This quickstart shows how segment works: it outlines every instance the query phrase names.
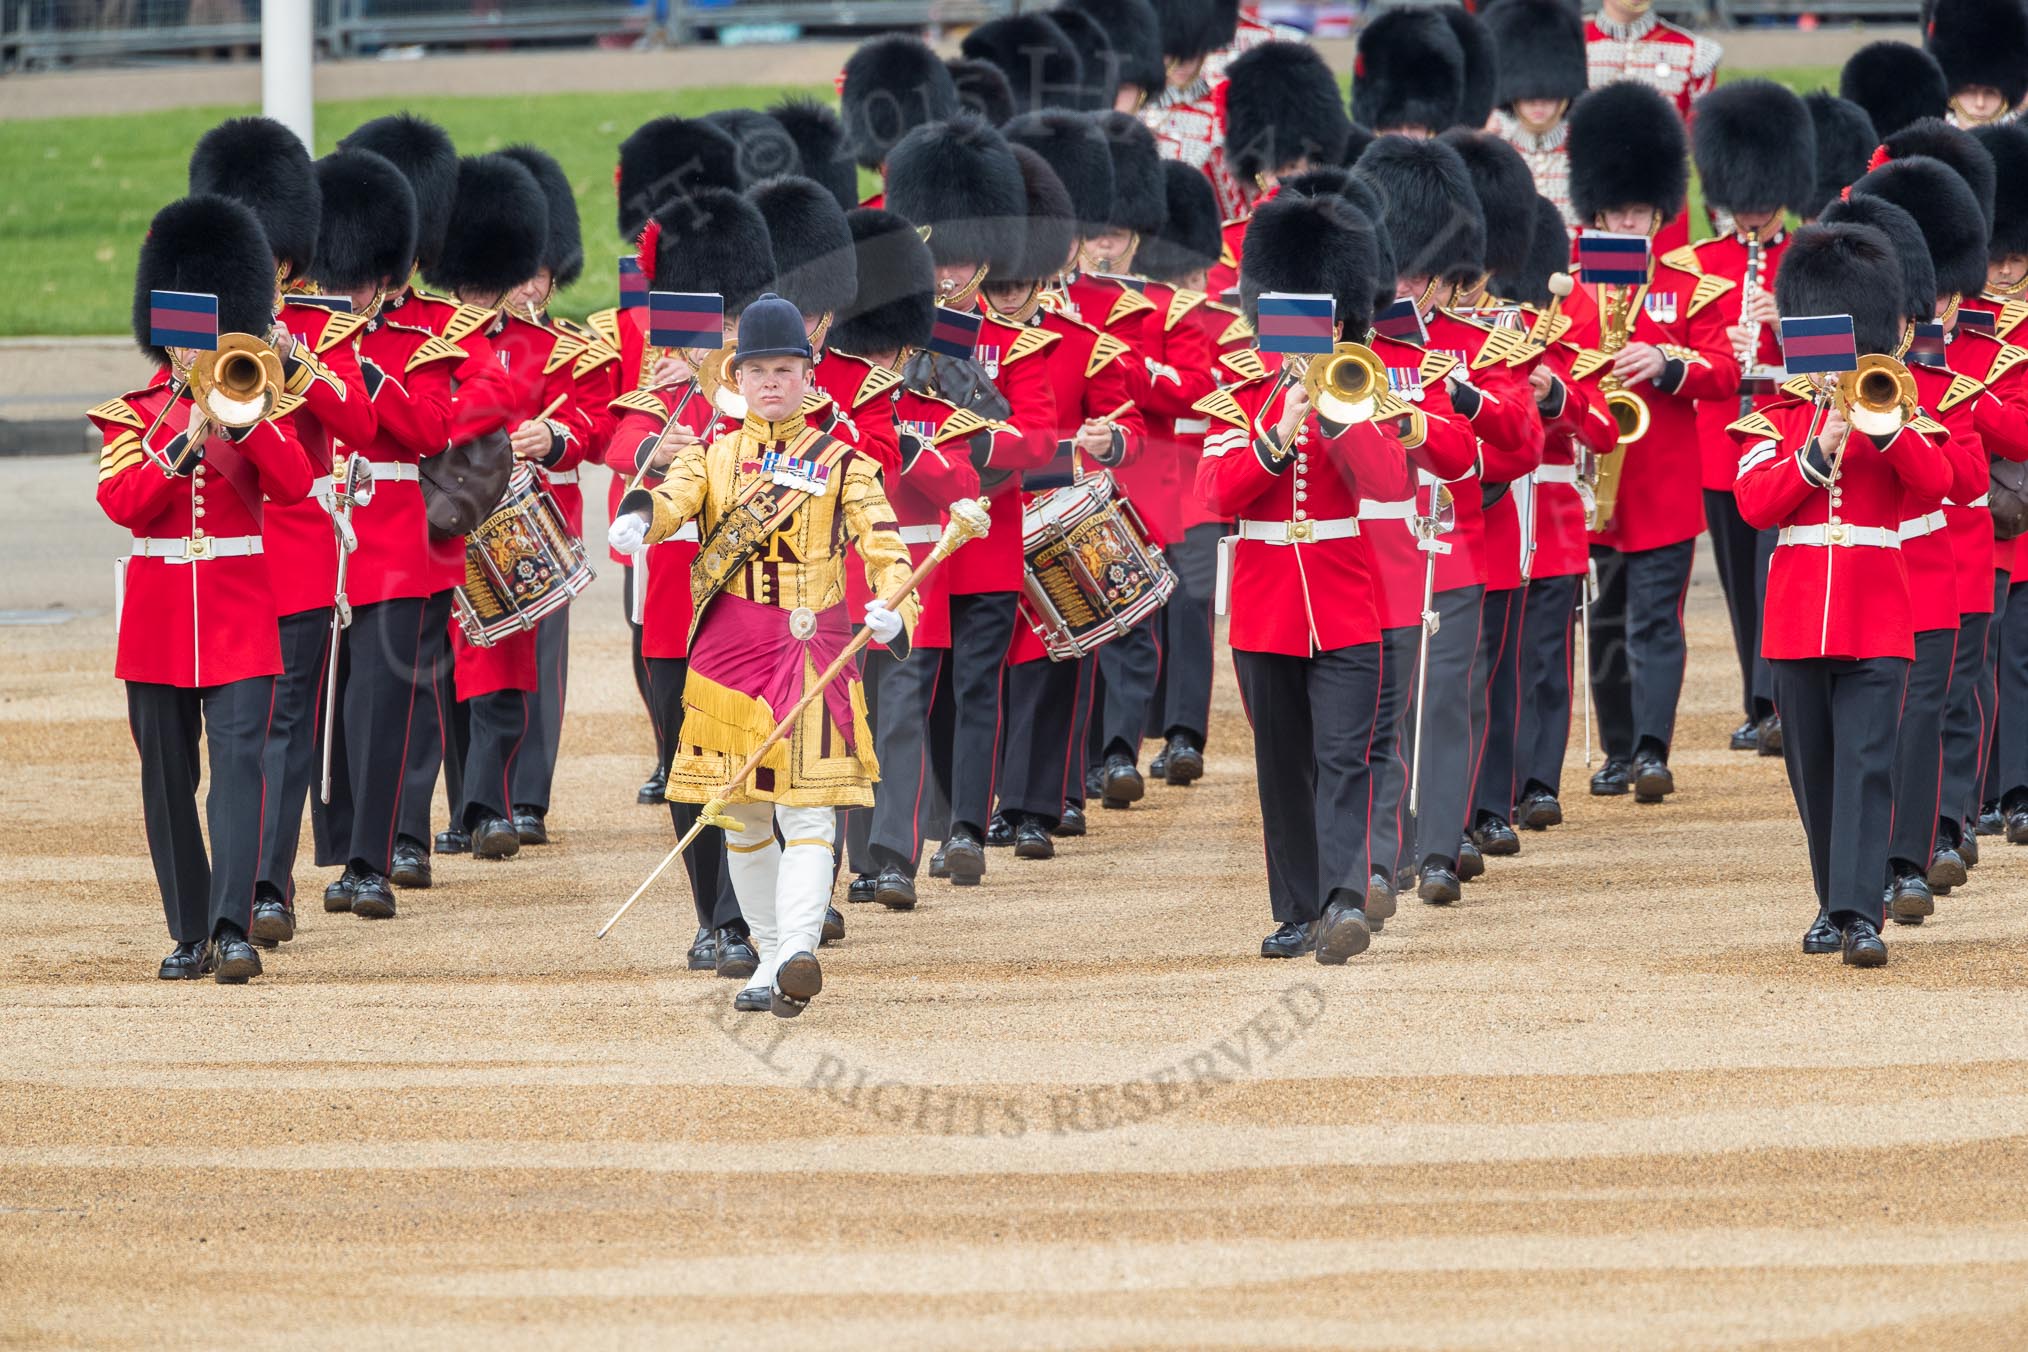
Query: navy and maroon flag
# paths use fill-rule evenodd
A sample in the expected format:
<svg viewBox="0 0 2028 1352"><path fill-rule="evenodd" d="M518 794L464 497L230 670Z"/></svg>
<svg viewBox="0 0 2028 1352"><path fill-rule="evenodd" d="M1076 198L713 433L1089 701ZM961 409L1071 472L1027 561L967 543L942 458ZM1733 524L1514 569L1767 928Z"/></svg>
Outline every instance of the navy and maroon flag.
<svg viewBox="0 0 2028 1352"><path fill-rule="evenodd" d="M974 355L983 318L977 311L962 311L938 305L935 310L933 325L927 344L928 351L961 360L971 360Z"/></svg>
<svg viewBox="0 0 2028 1352"><path fill-rule="evenodd" d="M636 310L646 307L649 301L650 282L641 269L638 259L632 255L619 259L619 302L622 310ZM713 343L714 348L721 344Z"/></svg>
<svg viewBox="0 0 2028 1352"><path fill-rule="evenodd" d="M1916 323L1907 355L1907 360L1935 367L1944 367L1948 365L1947 345L1943 324L1939 322Z"/></svg>
<svg viewBox="0 0 2028 1352"><path fill-rule="evenodd" d="M1858 355L1854 322L1850 314L1785 318L1780 321L1779 339L1786 370L1792 375L1842 372L1856 370Z"/></svg>
<svg viewBox="0 0 2028 1352"><path fill-rule="evenodd" d="M1649 281L1651 244L1648 236L1585 230L1580 234L1577 251L1580 279L1584 285L1640 285Z"/></svg>
<svg viewBox="0 0 2028 1352"><path fill-rule="evenodd" d="M724 302L721 295L714 293L684 293L652 290L648 297L649 323L649 345L662 348L715 350L724 344Z"/></svg>
<svg viewBox="0 0 2028 1352"><path fill-rule="evenodd" d="M1380 312L1374 323L1374 332L1383 337L1420 346L1426 343L1428 335L1424 321L1412 298L1402 298L1397 300Z"/></svg>
<svg viewBox="0 0 2028 1352"><path fill-rule="evenodd" d="M1256 306L1257 348L1264 353L1285 354L1329 354L1334 348L1334 300L1331 296L1272 292L1259 295Z"/></svg>
<svg viewBox="0 0 2028 1352"><path fill-rule="evenodd" d="M190 293L153 289L150 294L151 347L214 351L218 348L219 330L218 296L208 293Z"/></svg>
<svg viewBox="0 0 2028 1352"><path fill-rule="evenodd" d="M1996 320L1997 316L1993 312L1961 307L1957 314L1957 326L1962 329L1982 333L1988 336L1997 336Z"/></svg>
<svg viewBox="0 0 2028 1352"><path fill-rule="evenodd" d="M314 307L337 313L352 313L353 303L349 296L311 293L292 293L287 297L290 303Z"/></svg>

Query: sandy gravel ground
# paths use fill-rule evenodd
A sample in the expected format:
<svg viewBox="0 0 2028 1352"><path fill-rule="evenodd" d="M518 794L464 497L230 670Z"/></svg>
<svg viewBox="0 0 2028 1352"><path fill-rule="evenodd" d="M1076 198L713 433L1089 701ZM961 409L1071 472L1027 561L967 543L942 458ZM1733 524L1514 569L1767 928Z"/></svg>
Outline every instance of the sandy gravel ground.
<svg viewBox="0 0 2028 1352"><path fill-rule="evenodd" d="M1726 752L1732 665L1708 567L1689 594L1694 663L1675 762L1683 791L1664 808L1583 797L1574 763L1567 826L1535 836L1448 911L1408 903L1369 953L1342 970L1252 957L1267 918L1244 723L1222 673L1210 777L1115 814L1048 865L996 857L982 889L931 889L914 915L853 908L818 1004L796 1024L729 1013L732 984L681 970L688 897L666 886L602 944L591 931L670 843L666 816L632 804L649 742L628 677L612 569L582 602L554 844L502 865L453 860L387 924L304 911L301 935L251 988L155 981L164 937L139 825L136 768L111 667L108 564L119 537L93 511L87 462L0 463L0 609L81 611L66 623L0 629L0 1078L0 1345L69 1347L754 1347L2007 1347L2028 1343L2028 947L2023 856L2001 845L1923 931L1891 933L1892 965L1863 975L1797 952L1809 911L1799 833L1776 763Z"/></svg>

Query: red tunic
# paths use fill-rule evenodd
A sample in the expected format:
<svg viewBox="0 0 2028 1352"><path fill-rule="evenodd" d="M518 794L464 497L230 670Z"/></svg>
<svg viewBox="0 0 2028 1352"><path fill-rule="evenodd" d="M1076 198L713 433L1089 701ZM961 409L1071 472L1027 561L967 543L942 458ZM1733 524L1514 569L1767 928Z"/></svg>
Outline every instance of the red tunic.
<svg viewBox="0 0 2028 1352"><path fill-rule="evenodd" d="M987 493L992 524L988 535L967 545L946 563L951 595L1020 592L1023 576L1021 471L1046 465L1055 453L1057 420L1053 388L1046 362L1036 358L1059 338L1043 329L1014 327L987 312L979 302L984 317L974 356L1008 403L1010 431L994 431L984 465L975 464L986 478L994 471L1011 471Z"/></svg>
<svg viewBox="0 0 2028 1352"><path fill-rule="evenodd" d="M1936 416L1951 435L1940 447L1951 475L1945 492L1920 497L1904 489L1899 527L1902 557L1909 581L1912 630L1917 633L1959 628L1957 551L1949 532L1943 504L1947 496L1969 501L1985 490L1988 472L1987 460L1976 430L1974 409L1969 402L1960 401ZM1911 366L1922 408L1936 411L1954 382L1949 374L1927 366ZM1792 382L1788 397L1812 397L1805 386Z"/></svg>
<svg viewBox="0 0 2028 1352"><path fill-rule="evenodd" d="M1739 324L1749 290L1747 278L1748 247L1732 233L1676 250L1665 261L1687 272L1718 277L1735 284L1710 302L1727 329ZM1700 454L1700 486L1707 491L1730 491L1734 481L1738 449L1727 428L1741 416L1740 395L1736 390L1732 395L1697 401L1696 414ZM1785 230L1762 246L1756 287L1771 295L1780 261L1790 238ZM1764 325L1754 360L1761 366L1779 369L1783 361L1776 325ZM1753 408L1765 408L1782 397L1778 390L1762 390L1753 396Z"/></svg>
<svg viewBox="0 0 2028 1352"><path fill-rule="evenodd" d="M1444 592L1483 583L1484 520L1478 483L1479 442L1470 423L1453 409L1442 381L1454 359L1378 335L1369 344L1384 364L1392 393L1423 412L1428 428L1422 444L1407 451L1408 469L1393 480L1362 485L1361 522L1373 548L1383 586L1380 601L1382 628L1389 629L1420 623L1426 558L1408 517L1419 499L1427 500L1435 482L1450 485L1455 525L1436 547L1435 591Z"/></svg>
<svg viewBox="0 0 2028 1352"><path fill-rule="evenodd" d="M1694 102L1714 86L1722 49L1719 44L1672 24L1649 12L1622 26L1595 15L1586 22L1588 85L1592 88L1623 80L1650 85L1672 102L1687 125L1691 121ZM1666 252L1687 245L1689 235L1687 214L1680 214L1656 234L1656 250Z"/></svg>
<svg viewBox="0 0 2028 1352"><path fill-rule="evenodd" d="M331 608L335 596L338 546L327 506L331 474L341 446L358 446L371 440L376 426L353 348L363 321L353 315L286 301L278 317L299 344L295 370L284 388L303 402L292 416L292 429L312 465L312 492L300 502L270 505L263 515L264 548L278 616Z"/></svg>
<svg viewBox="0 0 2028 1352"><path fill-rule="evenodd" d="M1145 403L1148 442L1138 466L1126 476L1131 496L1154 536L1166 546L1181 540L1194 496L1194 476L1208 424L1193 406L1218 386L1214 371L1217 353L1212 323L1225 324L1215 311L1206 320L1207 298L1203 292L1150 284L1145 294L1157 307L1144 329L1143 359L1149 377Z"/></svg>
<svg viewBox="0 0 2028 1352"><path fill-rule="evenodd" d="M636 612L643 627L642 652L647 658L686 659L692 614L689 572L700 547L694 521L663 542L648 547L642 554L643 572L636 572ZM687 387L655 391L635 390L619 397L610 408L614 429L606 443L604 461L613 472L613 484L622 494L644 462ZM692 431L704 445L737 425L698 396L686 403L678 425ZM640 486L651 489L662 477L650 471Z"/></svg>
<svg viewBox="0 0 2028 1352"><path fill-rule="evenodd" d="M972 464L970 439L993 435L980 419L941 399L911 391L897 384L889 394L897 436L898 469L883 471L884 486L902 538L915 565L922 563L941 536L951 502L979 495L979 474ZM911 649L951 647L948 562L925 579L916 592L921 608L911 635ZM855 621L872 598L863 566L846 569L848 598Z"/></svg>
<svg viewBox="0 0 2028 1352"><path fill-rule="evenodd" d="M1535 472L1535 531L1530 578L1583 576L1589 569L1587 514L1584 499L1577 486L1579 447L1599 456L1615 445L1617 430L1593 381L1577 380L1570 372L1578 351L1563 341L1552 344L1541 359L1557 380L1560 393L1552 396L1553 414L1545 418L1544 464Z"/></svg>
<svg viewBox="0 0 2028 1352"><path fill-rule="evenodd" d="M445 446L451 417L451 373L464 358L460 349L426 331L375 317L357 340L362 368L370 368L377 428L370 441L348 447L375 465L372 501L352 509L351 519L358 545L347 566L347 596L355 607L401 597L426 597L437 589L430 560L426 507L413 468L422 457L438 452Z"/></svg>
<svg viewBox="0 0 2028 1352"><path fill-rule="evenodd" d="M1509 363L1504 346L1486 347L1496 332L1484 323L1439 310L1430 317L1428 350L1454 358L1457 375L1481 394L1479 407L1469 420L1480 444L1481 501L1493 485L1508 485L1531 474L1542 461L1544 430L1528 381L1529 362L1517 367ZM1517 496L1510 491L1498 495L1484 511L1485 537L1479 560L1482 579L1489 590L1510 590L1520 587L1523 540Z"/></svg>
<svg viewBox="0 0 2028 1352"><path fill-rule="evenodd" d="M1993 336L2009 344L2024 320L2028 320L2028 300L1983 295L1963 298L1959 309L1980 311L1994 316ZM2017 579L2023 577L2028 562L2028 534L2008 541L1996 541L1996 566L2007 570ZM2014 390L2021 388L2019 376L2012 380L1995 382L1995 392L2011 406L2015 400ZM1953 330L1953 337L1963 329Z"/></svg>

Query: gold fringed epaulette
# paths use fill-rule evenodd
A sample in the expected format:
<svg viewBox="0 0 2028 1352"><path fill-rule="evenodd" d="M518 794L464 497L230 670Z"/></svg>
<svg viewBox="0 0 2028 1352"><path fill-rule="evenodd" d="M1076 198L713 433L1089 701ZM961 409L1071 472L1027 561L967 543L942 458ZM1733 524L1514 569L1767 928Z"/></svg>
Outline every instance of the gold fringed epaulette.
<svg viewBox="0 0 2028 1352"><path fill-rule="evenodd" d="M585 342L573 368L572 374L574 379L582 379L600 366L610 362L616 362L621 358L618 350L594 336Z"/></svg>
<svg viewBox="0 0 2028 1352"><path fill-rule="evenodd" d="M1219 363L1239 379L1244 380L1260 378L1268 374L1266 366L1258 351L1252 348L1242 348L1223 354L1219 358Z"/></svg>
<svg viewBox="0 0 2028 1352"><path fill-rule="evenodd" d="M559 334L543 368L543 374L548 375L566 365L574 363L576 359L584 350L584 344L578 340L565 335Z"/></svg>
<svg viewBox="0 0 2028 1352"><path fill-rule="evenodd" d="M1807 376L1796 376L1784 381L1780 387L1782 392L1798 398L1814 401L1818 394L1817 388Z"/></svg>
<svg viewBox="0 0 2028 1352"><path fill-rule="evenodd" d="M1585 379L1609 365L1611 361L1610 354L1598 349L1582 349L1572 363L1571 374L1574 379Z"/></svg>
<svg viewBox="0 0 2028 1352"><path fill-rule="evenodd" d="M104 482L141 461L144 457L138 432L123 430L102 449L98 482Z"/></svg>
<svg viewBox="0 0 2028 1352"><path fill-rule="evenodd" d="M1241 430L1246 430L1249 424L1246 413L1229 391L1220 389L1214 391L1193 403L1192 410L1223 422Z"/></svg>
<svg viewBox="0 0 2028 1352"><path fill-rule="evenodd" d="M670 411L655 395L643 390L634 390L608 403L608 410L621 414L635 412L666 419Z"/></svg>
<svg viewBox="0 0 2028 1352"><path fill-rule="evenodd" d="M1773 423L1762 411L1751 411L1744 416L1729 424L1725 429L1727 433L1743 436L1755 436L1779 439L1780 433Z"/></svg>
<svg viewBox="0 0 2028 1352"><path fill-rule="evenodd" d="M941 446L953 441L969 437L981 431L1011 431L1011 426L1003 422L988 419L970 409L957 408L941 425L932 439L934 445Z"/></svg>
<svg viewBox="0 0 2028 1352"><path fill-rule="evenodd" d="M1458 359L1444 352L1425 350L1420 363L1419 372L1421 380L1425 385L1437 383L1445 378L1458 364Z"/></svg>
<svg viewBox="0 0 2028 1352"><path fill-rule="evenodd" d="M1686 317L1695 315L1713 301L1738 286L1734 281L1711 274L1701 274L1692 294Z"/></svg>
<svg viewBox="0 0 2028 1352"><path fill-rule="evenodd" d="M1678 270L1701 275L1703 271L1696 245L1685 245L1668 251L1659 260L1666 265Z"/></svg>
<svg viewBox="0 0 2028 1352"><path fill-rule="evenodd" d="M115 397L89 410L85 416L95 422L139 429L146 426L146 422L124 397Z"/></svg>
<svg viewBox="0 0 2028 1352"><path fill-rule="evenodd" d="M1960 373L1954 373L1950 385L1938 402L1936 410L1940 413L1949 411L1985 390L1987 385L1973 377Z"/></svg>
<svg viewBox="0 0 2028 1352"><path fill-rule="evenodd" d="M1933 436L1949 436L1948 428L1925 415L1919 414L1908 422L1907 427L1921 434Z"/></svg>
<svg viewBox="0 0 2028 1352"><path fill-rule="evenodd" d="M455 343L490 324L495 316L495 312L481 307L460 303L449 321L442 336L451 343Z"/></svg>
<svg viewBox="0 0 2028 1352"><path fill-rule="evenodd" d="M1109 326L1134 315L1155 310L1155 304L1140 292L1129 287L1123 287L1116 298L1106 321Z"/></svg>
<svg viewBox="0 0 2028 1352"><path fill-rule="evenodd" d="M404 368L405 373L435 361L448 360L463 361L468 354L452 340L432 334L412 352Z"/></svg>
<svg viewBox="0 0 2028 1352"><path fill-rule="evenodd" d="M302 396L283 392L279 396L273 409L267 416L267 421L280 421L304 406L306 401Z"/></svg>
<svg viewBox="0 0 2028 1352"><path fill-rule="evenodd" d="M603 342L616 350L620 347L619 310L610 308L594 312L587 317L586 323Z"/></svg>
<svg viewBox="0 0 2028 1352"><path fill-rule="evenodd" d="M854 408L863 406L873 399L887 395L902 382L900 375L891 369L883 366L872 366L864 377L855 397Z"/></svg>
<svg viewBox="0 0 2028 1352"><path fill-rule="evenodd" d="M1231 311L1233 318L1217 339L1217 346L1223 347L1237 343L1250 343L1255 336L1254 330L1242 313ZM1227 308L1213 303L1212 308L1223 310Z"/></svg>
<svg viewBox="0 0 2028 1352"><path fill-rule="evenodd" d="M1039 352L1060 340L1060 334L1038 328L1024 328L1002 356L1002 365L1008 365Z"/></svg>
<svg viewBox="0 0 2028 1352"><path fill-rule="evenodd" d="M355 313L334 311L330 313L325 325L315 345L315 351L320 354L328 351L350 338L367 324L367 318Z"/></svg>
<svg viewBox="0 0 2028 1352"><path fill-rule="evenodd" d="M1206 293L1185 289L1178 289L1173 295L1165 316L1164 327L1165 332L1174 329L1191 310L1208 301Z"/></svg>
<svg viewBox="0 0 2028 1352"><path fill-rule="evenodd" d="M1083 375L1088 379L1095 375L1110 362L1126 354L1128 349L1124 342L1108 334L1101 333L1096 338Z"/></svg>
<svg viewBox="0 0 2028 1352"><path fill-rule="evenodd" d="M1497 365L1513 365L1536 355L1525 334L1514 329L1498 328L1489 331L1469 367L1474 371Z"/></svg>

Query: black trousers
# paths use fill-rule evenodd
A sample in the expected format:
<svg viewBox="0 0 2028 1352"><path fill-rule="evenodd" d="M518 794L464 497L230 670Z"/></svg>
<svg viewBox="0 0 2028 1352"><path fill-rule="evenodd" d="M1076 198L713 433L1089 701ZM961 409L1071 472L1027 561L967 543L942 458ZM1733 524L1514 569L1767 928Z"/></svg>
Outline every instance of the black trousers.
<svg viewBox="0 0 2028 1352"><path fill-rule="evenodd" d="M1645 742L1666 759L1682 687L1687 650L1681 613L1694 557L1694 539L1650 550L1629 553L1593 545L1590 552L1598 571L1599 595L1592 607L1590 672L1603 749L1609 758L1630 759Z"/></svg>
<svg viewBox="0 0 2028 1352"><path fill-rule="evenodd" d="M1001 677L1016 617L1015 592L954 595L950 597L953 644L946 672L939 680L938 703L948 705L949 734L932 742L932 761L938 781L948 788L950 829L963 825L980 832L990 813L1002 730Z"/></svg>
<svg viewBox="0 0 2028 1352"><path fill-rule="evenodd" d="M140 758L144 824L170 935L177 943L207 941L226 923L247 931L261 865L267 797L263 758L275 702L275 678L262 676L210 687L188 688L141 682L126 682L130 729ZM200 737L210 765L211 785L205 807L205 827L200 827L195 796L201 781Z"/></svg>
<svg viewBox="0 0 2028 1352"><path fill-rule="evenodd" d="M1307 658L1277 654L1234 652L1240 692L1253 728L1258 791L1264 827L1269 894L1274 918L1279 923L1310 924L1340 895L1363 904L1369 870L1366 844L1372 800L1370 758L1381 683L1379 644L1366 644L1326 651Z"/></svg>
<svg viewBox="0 0 2028 1352"><path fill-rule="evenodd" d="M1994 590L1995 608L1989 622L1985 661L1978 692L1982 717L1978 774L1966 813L1967 821L1976 820L1985 801L1997 801L1998 791L1993 782L1993 766L1997 740L1999 668L2003 659L2006 615L2010 593L2010 574L1996 568Z"/></svg>
<svg viewBox="0 0 2028 1352"><path fill-rule="evenodd" d="M1775 707L1783 722L1783 757L1806 835L1818 904L1840 925L1858 917L1881 924L1893 801L1896 728L1911 665L1906 658L1770 660Z"/></svg>
<svg viewBox="0 0 2028 1352"><path fill-rule="evenodd" d="M449 742L456 703L451 683L453 669L448 630L454 589L445 589L426 598L423 608L423 624L417 657L417 699L410 724L400 807L399 835L428 851L432 848L431 809L440 771L444 775L453 824L462 799L462 754L453 755Z"/></svg>
<svg viewBox="0 0 2028 1352"><path fill-rule="evenodd" d="M1474 774L1472 808L1467 817L1468 826L1485 817L1511 818L1517 789L1517 750L1520 716L1522 646L1521 631L1524 618L1525 592L1523 588L1486 591L1482 607L1480 642L1476 671L1484 673L1484 703L1476 710L1481 721L1480 748Z"/></svg>
<svg viewBox="0 0 2028 1352"><path fill-rule="evenodd" d="M1514 776L1522 789L1532 785L1559 795L1572 718L1572 646L1578 620L1578 603L1585 578L1575 575L1534 579L1527 584L1521 635L1522 663L1520 682L1522 704Z"/></svg>
<svg viewBox="0 0 2028 1352"><path fill-rule="evenodd" d="M1987 797L2004 804L2008 810L2028 804L2028 580L2010 585L2008 604L2001 631L1997 686L1998 721Z"/></svg>
<svg viewBox="0 0 2028 1352"><path fill-rule="evenodd" d="M327 608L281 616L278 624L284 671L274 679L274 708L263 751L263 773L269 796L263 820L259 880L292 904L295 893L293 877L306 801L319 770L318 724L321 717L324 671L332 612Z"/></svg>
<svg viewBox="0 0 2028 1352"><path fill-rule="evenodd" d="M514 767L523 746L535 735L535 693L507 690L480 695L462 702L469 720L470 741L465 754L463 783L466 798L453 820L469 831L487 817L511 817Z"/></svg>
<svg viewBox="0 0 2028 1352"><path fill-rule="evenodd" d="M1424 700L1418 805L1415 813L1412 863L1419 867L1435 858L1454 866L1467 822L1473 765L1484 686L1478 665L1483 588L1476 585L1438 593L1433 599L1440 626L1428 643L1428 678L1423 682ZM1412 700L1401 745L1404 763L1413 771L1415 712Z"/></svg>
<svg viewBox="0 0 2028 1352"><path fill-rule="evenodd" d="M1147 728L1148 734L1161 739L1180 732L1201 750L1207 733L1214 664L1214 618L1217 542L1228 529L1221 522L1191 526L1166 554L1177 576L1177 587L1162 614L1163 660Z"/></svg>
<svg viewBox="0 0 2028 1352"><path fill-rule="evenodd" d="M887 651L870 648L863 655L862 675L881 776L874 789L874 806L849 811L844 835L848 865L856 875L871 876L890 866L913 878L917 873L931 792L928 746L929 714L940 672L949 657L946 649L914 648L905 661L896 661Z"/></svg>
<svg viewBox="0 0 2028 1352"><path fill-rule="evenodd" d="M1077 725L1077 703L1093 659L1058 662L1045 660L1009 665L1006 671L1006 727L998 785L998 808L1000 812L1026 814L1052 825L1060 820L1065 800L1080 789L1083 755L1073 744ZM1078 767L1074 781L1073 762Z"/></svg>
<svg viewBox="0 0 2028 1352"><path fill-rule="evenodd" d="M1098 727L1093 750L1099 759L1118 752L1138 762L1141 742L1163 660L1157 635L1164 622L1163 612L1159 610L1098 650L1093 659L1097 665L1092 704Z"/></svg>
<svg viewBox="0 0 2028 1352"><path fill-rule="evenodd" d="M1777 532L1755 530L1740 515L1734 495L1728 490L1706 490L1702 494L1716 568L1728 611L1741 676L1742 708L1746 718L1757 721L1771 710L1766 659L1761 656L1760 633L1768 564Z"/></svg>
<svg viewBox="0 0 2028 1352"><path fill-rule="evenodd" d="M699 927L745 929L727 867L725 839L722 828L708 826L684 853L683 859ZM688 675L686 659L646 658L645 662L650 681L650 714L658 729L666 728L669 743L673 746L681 726L683 688ZM695 825L700 805L671 802L669 808L677 839Z"/></svg>
<svg viewBox="0 0 2028 1352"><path fill-rule="evenodd" d="M1893 790L1894 815L1889 851L1889 860L1899 870L1918 872L1926 870L1934 850L1942 791L1942 733L1958 635L1955 629L1922 631L1915 634L1915 657L1909 671L1896 737Z"/></svg>
<svg viewBox="0 0 2028 1352"><path fill-rule="evenodd" d="M1410 842L1407 826L1407 765L1405 753L1409 740L1408 716L1413 690L1421 626L1411 625L1382 631L1380 692L1371 757L1374 804L1369 832L1369 854L1372 871L1392 877L1413 862L1408 856Z"/></svg>
<svg viewBox="0 0 2028 1352"><path fill-rule="evenodd" d="M1938 817L1946 839L1954 846L1960 839L1964 821L1978 810L1977 796L1981 788L1980 754L1985 722L1979 688L1985 666L1990 617L1984 614L1961 615L1943 727L1943 779Z"/></svg>
<svg viewBox="0 0 2028 1352"><path fill-rule="evenodd" d="M331 804L312 799L312 822L318 862L328 867L357 863L382 876L390 871L403 791L409 730L417 702L417 656L421 642L426 602L421 598L398 598L359 607L342 636L338 660L339 699L333 729Z"/></svg>
<svg viewBox="0 0 2028 1352"><path fill-rule="evenodd" d="M514 806L531 808L540 817L549 810L563 722L567 688L570 608L566 607L539 622L536 632L539 689L532 696L532 730L515 760L511 787Z"/></svg>

